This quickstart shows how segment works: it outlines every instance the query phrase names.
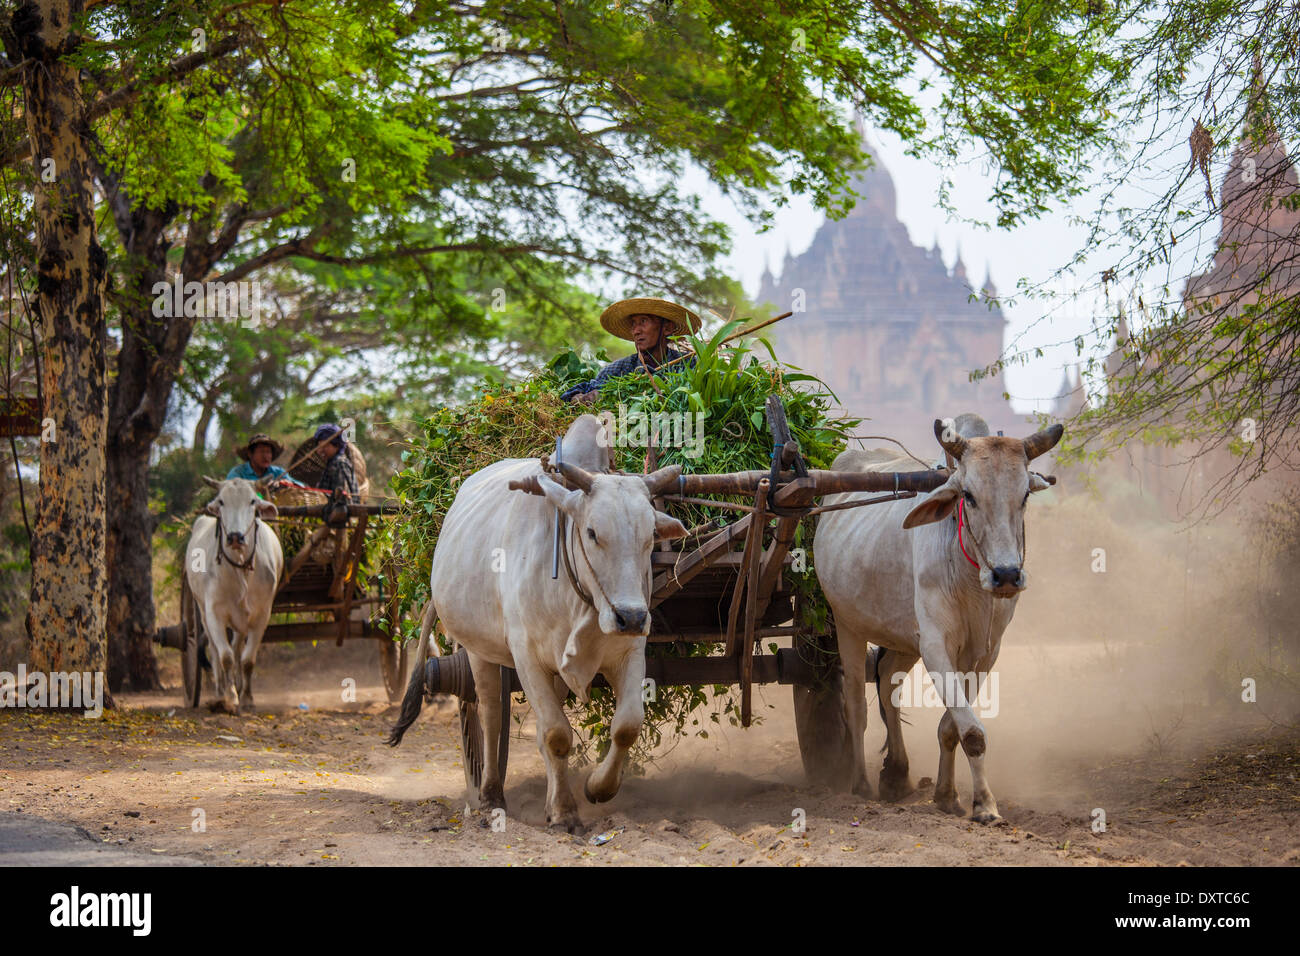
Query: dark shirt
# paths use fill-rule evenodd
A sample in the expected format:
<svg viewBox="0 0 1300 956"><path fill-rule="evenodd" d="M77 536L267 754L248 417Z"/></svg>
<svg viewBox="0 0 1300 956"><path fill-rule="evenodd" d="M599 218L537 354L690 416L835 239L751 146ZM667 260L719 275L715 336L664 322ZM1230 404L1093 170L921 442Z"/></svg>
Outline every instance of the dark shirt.
<svg viewBox="0 0 1300 956"><path fill-rule="evenodd" d="M639 371L642 367L642 357L644 357L645 365L658 376L660 363L649 353L634 353L606 365L594 379L579 384L562 393L561 399L566 401L573 396L599 390L605 383L614 378ZM664 364L685 354L668 346L665 350ZM678 371L681 367L694 365L694 356L692 355L683 361L671 367L668 371Z"/></svg>
<svg viewBox="0 0 1300 956"><path fill-rule="evenodd" d="M345 488L354 503L359 503L359 494L351 456L345 448L329 459L322 473L319 486L322 490L331 491L336 488Z"/></svg>

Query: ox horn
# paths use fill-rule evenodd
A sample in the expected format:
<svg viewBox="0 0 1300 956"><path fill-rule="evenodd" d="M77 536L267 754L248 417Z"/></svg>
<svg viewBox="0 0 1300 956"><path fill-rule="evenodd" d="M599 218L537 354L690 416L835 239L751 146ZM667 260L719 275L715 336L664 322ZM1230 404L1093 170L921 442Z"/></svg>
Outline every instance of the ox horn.
<svg viewBox="0 0 1300 956"><path fill-rule="evenodd" d="M222 481L207 475L203 475L202 478L205 483L210 486L218 489L222 487Z"/></svg>
<svg viewBox="0 0 1300 956"><path fill-rule="evenodd" d="M678 480L683 467L678 463L661 468L650 474L642 476L652 497L661 493Z"/></svg>
<svg viewBox="0 0 1300 956"><path fill-rule="evenodd" d="M943 420L938 419L934 420L934 432L937 440L942 447L955 461L959 461L966 450L967 444L965 439L954 431L952 440L944 440L945 428Z"/></svg>
<svg viewBox="0 0 1300 956"><path fill-rule="evenodd" d="M1023 440L1024 449L1028 460L1032 460L1053 448L1059 441L1063 433L1063 425L1058 423L1038 432Z"/></svg>
<svg viewBox="0 0 1300 956"><path fill-rule="evenodd" d="M558 466L561 473L565 478L586 493L591 492L594 479L593 475L579 466L562 461Z"/></svg>

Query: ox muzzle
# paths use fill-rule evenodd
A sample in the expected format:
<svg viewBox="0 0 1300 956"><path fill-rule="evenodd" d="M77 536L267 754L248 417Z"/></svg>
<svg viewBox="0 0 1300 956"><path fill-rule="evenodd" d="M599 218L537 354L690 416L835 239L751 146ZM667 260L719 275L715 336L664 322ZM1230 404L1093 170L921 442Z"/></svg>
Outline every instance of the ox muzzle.
<svg viewBox="0 0 1300 956"><path fill-rule="evenodd" d="M648 616L648 610L643 607L638 608L625 606L611 606L618 631L622 633L643 633Z"/></svg>
<svg viewBox="0 0 1300 956"><path fill-rule="evenodd" d="M1004 566L991 567L989 577L992 591L995 595L1005 597L1013 596L1021 592L1026 587L1026 577L1022 566Z"/></svg>

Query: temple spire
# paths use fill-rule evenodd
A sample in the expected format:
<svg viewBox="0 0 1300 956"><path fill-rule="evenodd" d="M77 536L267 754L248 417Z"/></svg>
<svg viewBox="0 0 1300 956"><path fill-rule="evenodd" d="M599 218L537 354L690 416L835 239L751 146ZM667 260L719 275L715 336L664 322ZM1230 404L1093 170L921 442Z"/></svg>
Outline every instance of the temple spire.
<svg viewBox="0 0 1300 956"><path fill-rule="evenodd" d="M991 277L991 263L986 263L986 277L983 284L982 291L987 298L995 298L997 294L997 290Z"/></svg>

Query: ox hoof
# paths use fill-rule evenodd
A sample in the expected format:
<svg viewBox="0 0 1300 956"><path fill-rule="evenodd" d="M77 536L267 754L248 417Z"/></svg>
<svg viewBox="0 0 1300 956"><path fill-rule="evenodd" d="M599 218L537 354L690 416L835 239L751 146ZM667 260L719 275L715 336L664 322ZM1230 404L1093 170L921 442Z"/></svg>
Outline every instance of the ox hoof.
<svg viewBox="0 0 1300 956"><path fill-rule="evenodd" d="M493 787L484 787L480 790L479 799L480 809L488 813L497 809L506 810L507 806L502 785L499 784Z"/></svg>
<svg viewBox="0 0 1300 956"><path fill-rule="evenodd" d="M915 792L906 773L899 775L888 774L882 770L879 780L880 797L882 801L893 803L901 800Z"/></svg>
<svg viewBox="0 0 1300 956"><path fill-rule="evenodd" d="M957 816L965 816L965 811L955 793L949 796L942 796L936 795L934 800L935 805L944 812Z"/></svg>
<svg viewBox="0 0 1300 956"><path fill-rule="evenodd" d="M977 758L984 755L986 747L985 734L977 728L972 728L963 736L961 741L964 753L970 758Z"/></svg>
<svg viewBox="0 0 1300 956"><path fill-rule="evenodd" d="M559 831L561 830L570 834L580 833L582 829L581 822L575 810L557 816L548 814L548 829Z"/></svg>
<svg viewBox="0 0 1300 956"><path fill-rule="evenodd" d="M597 804L609 801L616 795L617 789L607 792L602 789L592 790L590 776L584 783L583 788L586 799L593 804Z"/></svg>
<svg viewBox="0 0 1300 956"><path fill-rule="evenodd" d="M208 703L209 710L213 713L222 713L234 715L238 715L238 705L233 706L223 699L218 699Z"/></svg>
<svg viewBox="0 0 1300 956"><path fill-rule="evenodd" d="M867 800L873 799L873 792L870 784L865 775L862 775L853 786L851 792L855 795Z"/></svg>
<svg viewBox="0 0 1300 956"><path fill-rule="evenodd" d="M973 809L972 820L975 822L986 825L1006 825L1006 821L1000 815L995 807L990 808L976 805Z"/></svg>

